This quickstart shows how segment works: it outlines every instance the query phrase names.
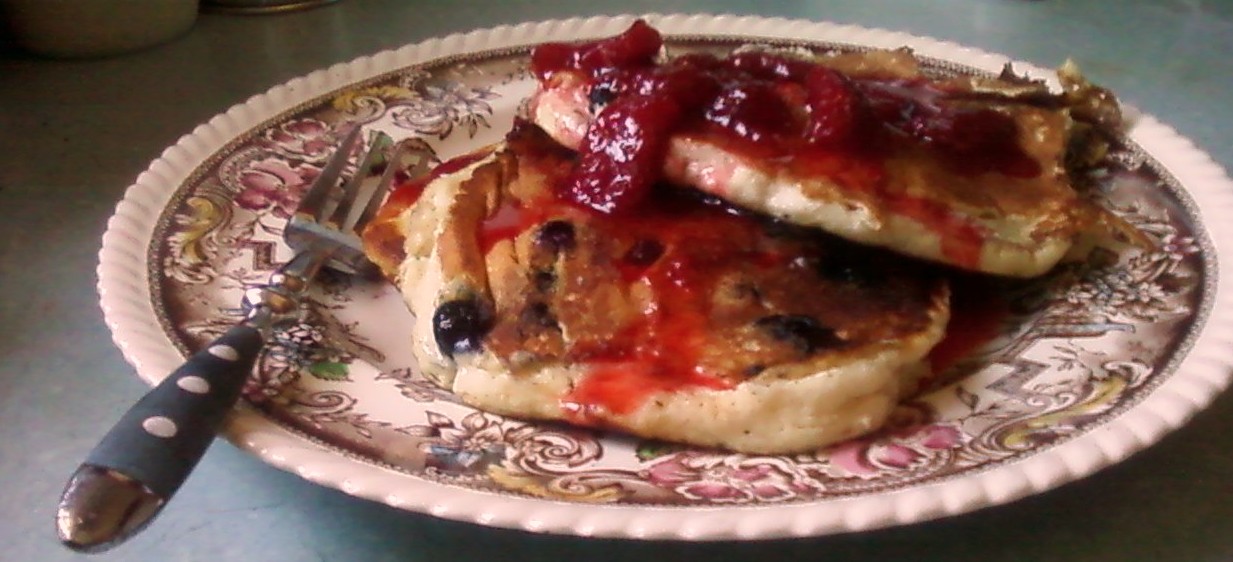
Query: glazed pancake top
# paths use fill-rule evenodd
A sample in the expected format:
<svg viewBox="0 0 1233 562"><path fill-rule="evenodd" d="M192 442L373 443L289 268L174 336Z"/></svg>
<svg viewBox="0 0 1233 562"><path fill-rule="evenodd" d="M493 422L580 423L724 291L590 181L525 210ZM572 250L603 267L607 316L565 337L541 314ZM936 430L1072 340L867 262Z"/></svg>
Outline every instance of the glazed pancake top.
<svg viewBox="0 0 1233 562"><path fill-rule="evenodd" d="M929 78L910 51L875 51L817 56L741 50L723 57L694 52L666 60L659 58L662 41L654 30L639 22L618 37L577 45L545 45L536 49L532 64L541 85L531 104L532 119L562 144L579 150L589 177L573 179L567 193L575 200L608 213L637 200L661 176L795 223L818 227L849 239L972 270L1024 276L1042 273L1063 257L1076 237L1091 226L1093 212L1072 187L1067 164L1082 165L1099 143L1088 121L1114 127L1121 120L1114 100L1073 73L1062 73L1067 92L1051 93L1045 85L1004 72L1001 77ZM623 153L617 165L610 164L614 153Z"/></svg>

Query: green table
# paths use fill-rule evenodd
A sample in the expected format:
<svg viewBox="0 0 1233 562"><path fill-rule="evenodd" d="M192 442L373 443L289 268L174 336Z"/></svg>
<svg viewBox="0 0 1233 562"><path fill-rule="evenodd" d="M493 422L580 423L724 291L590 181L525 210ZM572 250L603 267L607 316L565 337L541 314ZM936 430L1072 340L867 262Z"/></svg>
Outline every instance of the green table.
<svg viewBox="0 0 1233 562"><path fill-rule="evenodd" d="M521 21L599 14L658 12L728 12L836 21L936 37L1048 66L1073 56L1093 79L1121 93L1124 101L1169 123L1213 155L1226 169L1233 166L1233 112L1226 100L1233 89L1233 3L1211 0L868 0L724 2L627 0L619 3L503 1L347 0L315 9L270 16L203 15L188 35L153 49L95 61L38 60L9 47L0 52L0 285L0 533L0 560L49 561L80 558L57 544L51 522L63 481L111 422L145 390L113 345L97 307L94 271L99 238L124 189L160 152L198 124L249 96L317 68L446 33ZM215 447L156 524L127 544L95 559L137 561L472 560L611 559L615 560L814 559L837 560L1233 560L1233 458L1226 433L1233 427L1233 396L1225 395L1181 430L1140 454L1084 480L1010 504L924 524L835 537L752 543L702 544L595 540L530 534L433 519L353 498L267 466L225 443Z"/></svg>

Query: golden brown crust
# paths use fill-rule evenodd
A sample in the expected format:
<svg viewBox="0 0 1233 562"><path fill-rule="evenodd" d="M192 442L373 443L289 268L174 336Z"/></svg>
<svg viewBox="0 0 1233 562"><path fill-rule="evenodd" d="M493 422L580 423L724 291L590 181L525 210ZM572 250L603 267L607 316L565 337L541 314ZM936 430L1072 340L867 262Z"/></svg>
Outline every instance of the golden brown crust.
<svg viewBox="0 0 1233 562"><path fill-rule="evenodd" d="M960 215L971 217L975 224L994 225L1020 217L1031 217L1036 225L1025 234L1031 239L1071 238L1085 225L1071 212L1079 203L1079 198L1072 186L1063 165L1066 152L1068 120L1059 112L1026 106L1001 109L1014 118L1020 134L1019 146L1042 167L1040 174L1029 178L1016 177L988 172L981 174L958 174L923 149L906 152L886 161L887 184L892 191L939 202Z"/></svg>
<svg viewBox="0 0 1233 562"><path fill-rule="evenodd" d="M370 222L362 233L362 240L367 257L377 266L384 277L392 281L396 279L399 267L407 257L403 247L405 237L401 230L397 215L384 219L379 217Z"/></svg>
<svg viewBox="0 0 1233 562"><path fill-rule="evenodd" d="M455 213L437 238L436 247L440 257L444 274L472 293L480 293L487 285L487 271L476 234L480 224L489 211L489 202L497 197L492 187L503 181L505 169L502 158L480 167L459 192L458 200L453 206Z"/></svg>
<svg viewBox="0 0 1233 562"><path fill-rule="evenodd" d="M815 58L815 62L854 77L910 79L922 76L919 62L910 49L902 48L893 50L875 50L852 53L834 53Z"/></svg>

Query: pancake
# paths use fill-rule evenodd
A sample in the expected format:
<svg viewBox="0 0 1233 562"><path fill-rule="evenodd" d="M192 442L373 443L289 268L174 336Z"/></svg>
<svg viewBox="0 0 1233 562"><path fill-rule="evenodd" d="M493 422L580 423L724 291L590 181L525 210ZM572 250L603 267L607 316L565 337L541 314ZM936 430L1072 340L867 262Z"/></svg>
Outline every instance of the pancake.
<svg viewBox="0 0 1233 562"><path fill-rule="evenodd" d="M734 203L796 224L819 228L850 240L976 272L1019 277L1040 276L1070 254L1090 246L1086 239L1106 235L1098 230L1116 219L1088 202L1075 187L1074 175L1102 154L1104 139L1095 132L1120 126L1120 111L1113 95L1086 82L1072 65L1059 72L1064 91L1052 93L1044 84L1016 76L1009 68L999 77L930 78L909 50L820 55L742 50L723 58L694 54L664 60L657 33L637 24L621 36L588 44L541 46L532 62L540 86L530 102L530 118L563 146L586 152L589 132L604 113L632 97L672 97L680 108L665 142L658 173L671 182L698 189ZM835 120L851 126L838 143L831 134Z"/></svg>
<svg viewBox="0 0 1233 562"><path fill-rule="evenodd" d="M927 372L925 355L942 337L949 315L947 281L934 266L792 224L721 201L696 190L657 186L635 213L605 214L560 199L556 190L577 166L577 156L528 123L517 123L503 143L442 165L431 178L398 189L363 235L366 252L399 289L416 320L409 338L422 373L469 404L484 411L523 418L557 420L649 438L750 453L787 453L811 450L880 428L898 401L912 393Z"/></svg>

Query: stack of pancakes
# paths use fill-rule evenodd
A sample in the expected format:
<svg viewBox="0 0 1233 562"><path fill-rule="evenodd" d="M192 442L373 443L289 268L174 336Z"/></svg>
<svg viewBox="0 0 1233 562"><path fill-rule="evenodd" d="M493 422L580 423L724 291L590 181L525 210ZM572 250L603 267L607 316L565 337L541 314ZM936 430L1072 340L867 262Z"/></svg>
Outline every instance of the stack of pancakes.
<svg viewBox="0 0 1233 562"><path fill-rule="evenodd" d="M950 315L948 277L953 270L1021 277L1043 274L1063 258L1092 227L1092 213L1073 188L1067 166L1077 155L1075 108L1015 79L947 79L970 93L962 103L987 105L1015 120L1019 145L1040 169L1034 177L956 171L921 149L888 155L878 192L853 192L827 177L737 151L704 136L681 134L671 137L661 182L635 212L607 215L561 200L557 188L576 168L579 144L600 109L588 101L586 81L563 72L542 85L504 142L442 166L434 176L403 188L417 194L392 198L363 236L368 254L397 286L416 318L410 340L422 373L477 409L524 418L559 420L651 438L752 453L785 453L809 450L869 432L883 425L897 403L915 391L928 372L927 354L944 336ZM852 75L893 72L919 81L920 67L908 51L875 51L819 58L816 62ZM960 260L946 234L900 204L905 196L979 227L977 251Z"/></svg>

